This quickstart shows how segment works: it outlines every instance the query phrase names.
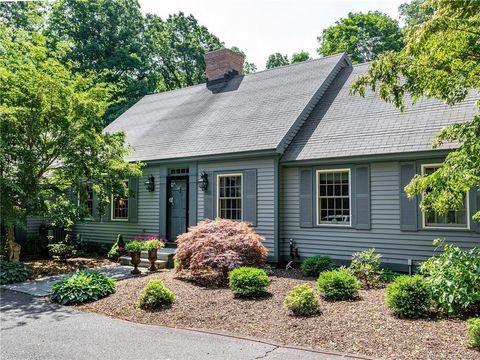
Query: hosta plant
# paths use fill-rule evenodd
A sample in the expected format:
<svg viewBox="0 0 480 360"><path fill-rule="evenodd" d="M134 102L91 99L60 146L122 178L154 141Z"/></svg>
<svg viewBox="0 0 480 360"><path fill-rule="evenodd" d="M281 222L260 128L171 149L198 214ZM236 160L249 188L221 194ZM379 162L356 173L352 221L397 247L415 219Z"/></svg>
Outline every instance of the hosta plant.
<svg viewBox="0 0 480 360"><path fill-rule="evenodd" d="M0 284L2 285L21 282L28 280L32 274L31 268L21 262L13 260L9 261L10 260L0 260Z"/></svg>

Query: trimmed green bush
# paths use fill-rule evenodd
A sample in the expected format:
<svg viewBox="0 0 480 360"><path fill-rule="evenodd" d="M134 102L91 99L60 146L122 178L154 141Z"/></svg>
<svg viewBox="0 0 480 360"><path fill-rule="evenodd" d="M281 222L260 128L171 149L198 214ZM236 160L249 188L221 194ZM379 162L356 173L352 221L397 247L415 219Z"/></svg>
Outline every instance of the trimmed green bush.
<svg viewBox="0 0 480 360"><path fill-rule="evenodd" d="M305 275L317 278L321 272L331 270L333 266L331 259L327 256L311 256L313 257L306 258L301 265L301 269Z"/></svg>
<svg viewBox="0 0 480 360"><path fill-rule="evenodd" d="M265 270L252 267L241 267L233 270L229 273L229 287L237 295L245 297L254 297L263 296L267 294L266 288L269 284L269 278Z"/></svg>
<svg viewBox="0 0 480 360"><path fill-rule="evenodd" d="M325 299L339 301L355 299L358 295L358 291L361 287L361 285L355 276L353 276L349 270L343 268L338 270L322 272L318 278L317 283L319 290Z"/></svg>
<svg viewBox="0 0 480 360"><path fill-rule="evenodd" d="M320 300L318 296L309 284L303 284L295 287L293 290L289 291L289 295L285 298L284 302L284 306L291 311L297 316L311 316L320 313Z"/></svg>
<svg viewBox="0 0 480 360"><path fill-rule="evenodd" d="M472 318L467 321L467 330L469 337L469 341L468 345L470 348L479 349L480 351L480 318Z"/></svg>
<svg viewBox="0 0 480 360"><path fill-rule="evenodd" d="M31 277L32 273L31 268L21 262L13 260L10 261L6 260L0 260L0 284L4 285L7 284L22 282L27 280Z"/></svg>
<svg viewBox="0 0 480 360"><path fill-rule="evenodd" d="M176 298L175 294L171 290L167 288L161 280L150 280L144 288L136 303L135 307L147 310L156 310L169 307L175 302Z"/></svg>
<svg viewBox="0 0 480 360"><path fill-rule="evenodd" d="M380 267L380 261L381 255L375 253L375 248L370 249L365 251L359 252L353 254L351 263L349 267L355 277L361 282L364 287L371 288L376 286L381 282L383 270Z"/></svg>
<svg viewBox="0 0 480 360"><path fill-rule="evenodd" d="M422 276L418 275L412 276L404 275L396 278L392 283L387 286L386 304L393 312L394 316L405 318L414 318L423 317L427 315L429 311L431 303L431 298L430 289L426 281Z"/></svg>
<svg viewBox="0 0 480 360"><path fill-rule="evenodd" d="M106 277L106 276L96 271L84 270L86 271L79 271L54 283L50 296L50 299L55 302L65 305L78 304L97 300L107 296L114 292L116 283L114 279Z"/></svg>

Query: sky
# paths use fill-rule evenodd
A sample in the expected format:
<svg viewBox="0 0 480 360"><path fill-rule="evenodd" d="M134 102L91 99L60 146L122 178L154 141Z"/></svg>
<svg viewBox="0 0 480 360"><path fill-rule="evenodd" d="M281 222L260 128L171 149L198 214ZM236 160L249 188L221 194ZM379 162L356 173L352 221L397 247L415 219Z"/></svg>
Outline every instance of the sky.
<svg viewBox="0 0 480 360"><path fill-rule="evenodd" d="M181 12L194 15L196 19L224 42L226 47L236 46L246 53L247 61L255 63L260 71L264 69L268 55L277 52L290 56L294 53L303 50L308 51L313 58L318 57L316 50L318 46L317 36L321 35L323 29L335 24L336 20L346 16L350 12L366 12L372 10L379 10L398 20L398 6L408 0L139 0L142 12L155 14L165 18L170 14Z"/></svg>

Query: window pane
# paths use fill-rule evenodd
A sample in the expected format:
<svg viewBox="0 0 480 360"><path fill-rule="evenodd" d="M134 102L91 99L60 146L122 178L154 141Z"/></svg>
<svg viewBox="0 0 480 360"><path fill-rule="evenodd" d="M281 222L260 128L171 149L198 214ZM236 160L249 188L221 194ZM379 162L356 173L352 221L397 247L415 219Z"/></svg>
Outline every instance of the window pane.
<svg viewBox="0 0 480 360"><path fill-rule="evenodd" d="M238 175L228 176L219 175L219 179L218 184L219 184L218 195L218 214L221 218L228 219L237 220L241 220L242 189L241 182L241 176Z"/></svg>
<svg viewBox="0 0 480 360"><path fill-rule="evenodd" d="M348 171L341 171L337 172L319 172L317 187L318 191L317 195L319 199L318 219L318 223L349 224L350 218L350 213L349 204L350 200L349 195L349 175Z"/></svg>

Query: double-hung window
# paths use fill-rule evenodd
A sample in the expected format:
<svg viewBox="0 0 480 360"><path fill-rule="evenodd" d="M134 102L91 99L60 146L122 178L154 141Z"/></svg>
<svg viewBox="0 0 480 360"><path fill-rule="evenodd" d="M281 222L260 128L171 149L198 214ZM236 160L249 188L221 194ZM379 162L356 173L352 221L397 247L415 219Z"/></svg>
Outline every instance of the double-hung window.
<svg viewBox="0 0 480 360"><path fill-rule="evenodd" d="M112 220L123 221L128 221L128 196L121 197L115 196L112 193ZM127 194L128 192L128 181L126 181L125 183L127 190Z"/></svg>
<svg viewBox="0 0 480 360"><path fill-rule="evenodd" d="M439 214L434 211L428 212L427 213L423 212L423 224L425 228L443 228L447 227L460 228L468 228L468 196L465 195L463 207L459 209L452 209L448 210L445 214ZM431 164L427 165L422 165L422 175L430 175L442 166L442 164Z"/></svg>
<svg viewBox="0 0 480 360"><path fill-rule="evenodd" d="M86 186L86 195L85 204L88 212L88 216L93 217L93 212L94 208L93 201L93 187L91 183L87 183Z"/></svg>
<svg viewBox="0 0 480 360"><path fill-rule="evenodd" d="M242 173L237 174L221 174L217 175L217 216L223 219L242 220L242 212L243 208L242 195Z"/></svg>
<svg viewBox="0 0 480 360"><path fill-rule="evenodd" d="M329 224L332 225L351 225L351 188L350 169L340 169L336 170L318 170L316 176L317 200L317 225Z"/></svg>

